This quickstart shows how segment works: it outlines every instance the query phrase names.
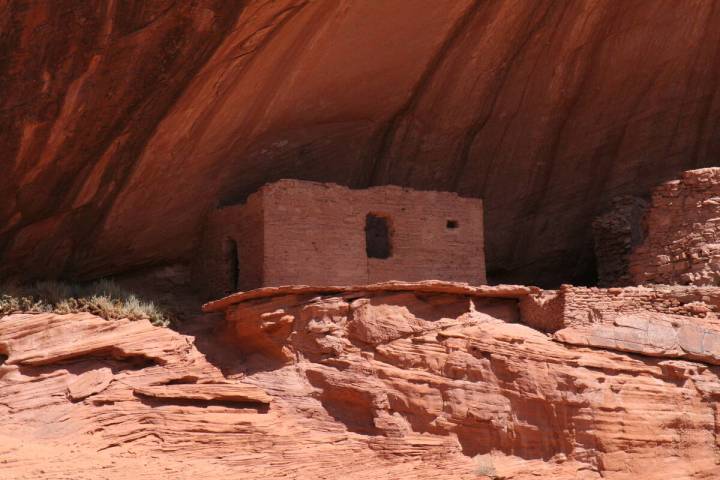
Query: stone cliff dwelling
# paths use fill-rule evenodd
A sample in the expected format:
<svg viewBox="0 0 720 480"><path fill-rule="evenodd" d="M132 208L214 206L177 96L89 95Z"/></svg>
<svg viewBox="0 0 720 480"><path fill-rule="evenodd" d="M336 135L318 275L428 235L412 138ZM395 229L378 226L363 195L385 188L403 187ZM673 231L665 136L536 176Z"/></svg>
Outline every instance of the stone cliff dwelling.
<svg viewBox="0 0 720 480"><path fill-rule="evenodd" d="M482 284L486 283L483 238L483 220L482 199L464 198L450 192L418 191L392 186L387 186L356 190L336 185L294 180L282 180L264 186L241 205L226 206L211 213L207 221L193 271L195 282L206 297L219 297L231 292L261 287L299 284L314 285L357 285L392 280L414 281L431 279Z"/></svg>
<svg viewBox="0 0 720 480"><path fill-rule="evenodd" d="M720 167L720 0L393 0L153 1L0 0L0 327L0 480L270 480L720 480Z"/></svg>
<svg viewBox="0 0 720 480"><path fill-rule="evenodd" d="M636 197L621 197L615 200L610 210L597 218L592 222L600 286L621 286L647 284L720 285L720 168L706 168L683 172L681 179L666 182L653 191L650 203Z"/></svg>
<svg viewBox="0 0 720 480"><path fill-rule="evenodd" d="M643 219L647 208L647 202L640 198L632 196L621 196L612 200L610 209L595 219L592 224L592 229L597 265L598 285L603 287L612 286L625 286L633 284L628 265L630 255L633 249L643 241L644 235Z"/></svg>
<svg viewBox="0 0 720 480"><path fill-rule="evenodd" d="M629 270L635 284L652 283L694 285L720 285L720 168L707 168L684 172L680 179L664 183L653 192L651 204L646 220L646 238L633 252L629 261Z"/></svg>

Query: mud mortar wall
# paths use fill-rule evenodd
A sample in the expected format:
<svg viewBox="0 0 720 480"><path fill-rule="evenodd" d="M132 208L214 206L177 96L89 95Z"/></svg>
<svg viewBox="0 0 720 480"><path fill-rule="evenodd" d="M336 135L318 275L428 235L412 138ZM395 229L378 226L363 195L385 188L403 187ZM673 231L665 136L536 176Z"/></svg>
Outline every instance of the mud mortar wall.
<svg viewBox="0 0 720 480"><path fill-rule="evenodd" d="M720 312L720 289L712 288L700 289L689 287L680 287L658 286L649 288L639 287L613 288L607 289L562 286L559 294L564 297L564 316L566 325L589 323L588 316L603 316L643 312L652 312L690 317L705 318L710 312L715 313Z"/></svg>
<svg viewBox="0 0 720 480"><path fill-rule="evenodd" d="M591 288L563 285L558 291L546 291L521 297L519 303L522 322L539 330L547 332L554 332L562 328L583 326L612 322L616 317L639 314L663 316L665 315L687 317L700 324L720 326L718 319L720 312L720 288L712 287L674 286L658 285L645 287L603 288Z"/></svg>

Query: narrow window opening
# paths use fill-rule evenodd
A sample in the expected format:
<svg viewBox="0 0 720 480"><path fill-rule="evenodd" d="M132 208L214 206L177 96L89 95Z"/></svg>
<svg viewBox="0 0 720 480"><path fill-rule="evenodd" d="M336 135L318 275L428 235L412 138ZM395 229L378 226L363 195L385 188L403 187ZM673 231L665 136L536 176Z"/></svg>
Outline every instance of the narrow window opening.
<svg viewBox="0 0 720 480"><path fill-rule="evenodd" d="M239 262L237 242L233 238L228 238L225 240L224 249L225 261L227 272L227 278L226 285L227 293L233 293L237 291L239 287Z"/></svg>
<svg viewBox="0 0 720 480"><path fill-rule="evenodd" d="M457 229L459 226L459 224L457 220L447 220L446 224L446 228L449 229Z"/></svg>
<svg viewBox="0 0 720 480"><path fill-rule="evenodd" d="M366 253L368 258L388 259L392 254L392 249L388 219L384 217L373 214L368 214L366 218L365 232L366 238Z"/></svg>

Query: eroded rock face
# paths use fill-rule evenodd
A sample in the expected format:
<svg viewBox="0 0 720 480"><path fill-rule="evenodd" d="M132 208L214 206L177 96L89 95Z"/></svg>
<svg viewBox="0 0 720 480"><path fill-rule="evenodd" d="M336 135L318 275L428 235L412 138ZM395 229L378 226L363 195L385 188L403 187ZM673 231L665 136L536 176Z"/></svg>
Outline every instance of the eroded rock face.
<svg viewBox="0 0 720 480"><path fill-rule="evenodd" d="M600 0L577 2L537 1L423 0L410 10L405 2L282 1L112 2L100 6L61 0L50 2L11 2L0 8L0 86L0 146L4 156L0 191L0 274L95 276L190 256L207 210L242 198L265 182L285 177L330 181L357 187L390 183L421 189L449 190L485 199L489 280L553 284L592 272L589 222L608 200L620 194L639 194L689 168L710 165L720 154L717 138L720 12L710 0L692 4L666 0L649 9L643 2Z"/></svg>
<svg viewBox="0 0 720 480"><path fill-rule="evenodd" d="M200 343L210 362L195 349L192 339L142 323L110 323L92 317L14 316L0 320L0 349L8 354L0 387L24 394L11 396L3 421L11 431L22 422L30 422L7 451L16 478L49 478L72 467L78 478L91 478L97 464L107 468L109 478L124 478L140 458L153 457L149 472L168 472L186 479L203 472L221 478L285 476L292 478L336 478L339 469L350 478L482 478L479 472L490 472L507 479L555 478L560 479L696 479L717 477L715 404L720 391L719 370L703 342L720 330L716 314L718 289L689 287L602 289L563 288L560 292L542 292L526 287L474 287L436 282L395 283L365 286L268 288L236 295L207 305L206 310L227 309L226 321ZM92 457L96 466L68 463L90 449L102 451ZM116 331L118 347L107 357L106 337ZM129 369L120 368L132 355L140 359ZM23 406L33 396L35 419ZM43 452L43 477L33 452ZM78 345L67 332L85 332ZM665 336L647 334L666 326ZM53 355L37 352L52 345ZM69 384L78 394L68 399ZM645 342L638 341L638 332L646 332ZM675 343L663 342L672 333ZM36 336L57 341L44 343Z"/></svg>
<svg viewBox="0 0 720 480"><path fill-rule="evenodd" d="M12 315L0 319L0 352L6 360L0 368L1 472L15 478L135 479L139 468L148 476L183 478L338 478L418 478L477 479L485 472L507 479L701 479L718 477L716 403L720 394L720 370L707 339L719 332L716 288L582 289L567 287L556 293L524 287L480 287L434 282L411 284L399 282L366 286L268 288L232 296L206 306L206 310L227 309L226 319L199 340L141 322L109 322L90 315Z"/></svg>
<svg viewBox="0 0 720 480"><path fill-rule="evenodd" d="M526 294L514 299L443 293L393 292L349 292L318 296L310 292L292 295L266 289L269 297L252 299L229 306L227 337L238 338L250 330L263 341L237 343L237 347L252 363L252 369L262 369L265 345L283 345L286 365L308 380L326 411L349 430L376 439L408 439L418 435L456 440L456 451L468 457L489 456L498 475L508 478L629 478L639 475L645 478L699 478L720 474L715 461L715 400L720 370L710 364L716 360L696 350L691 333L702 330L717 332L717 322L702 315L676 315L668 325L680 325L673 344L660 352L597 340L598 332L582 321L583 300L569 299L558 312L567 327L551 337L520 323L527 308L520 309L518 301L532 301ZM603 297L619 297L622 292L595 291L587 309L595 303L619 314L630 304L645 315L658 325L672 315L648 310L630 289L625 299L602 303ZM626 316L612 328L643 330ZM709 292L664 291L667 299ZM616 353L622 350L641 354L633 357ZM677 360L691 357L701 363ZM576 298L588 289L576 289ZM596 347L592 349L577 348L572 345ZM654 291L655 301L663 295Z"/></svg>

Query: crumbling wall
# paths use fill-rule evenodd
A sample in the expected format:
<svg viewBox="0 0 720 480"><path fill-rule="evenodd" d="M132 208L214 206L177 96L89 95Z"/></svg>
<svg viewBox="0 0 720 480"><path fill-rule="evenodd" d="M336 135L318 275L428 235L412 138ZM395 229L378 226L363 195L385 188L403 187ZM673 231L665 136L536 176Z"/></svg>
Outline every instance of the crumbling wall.
<svg viewBox="0 0 720 480"><path fill-rule="evenodd" d="M536 294L531 294L524 296L519 299L519 309L521 318L523 323L535 329L548 333L554 332L564 327L564 317L565 297L558 291L544 291Z"/></svg>
<svg viewBox="0 0 720 480"><path fill-rule="evenodd" d="M564 284L558 290L526 295L520 298L520 311L523 323L546 332L553 332L565 328L607 323L620 316L644 314L667 315L701 319L703 324L720 327L720 287L708 287L655 285L635 287L614 288L578 287Z"/></svg>
<svg viewBox="0 0 720 480"><path fill-rule="evenodd" d="M563 304L563 312L560 324L561 328L553 332L553 338L557 341L582 347L600 348L656 357L689 360L720 366L720 321L718 317L720 302L720 287L712 287L655 285L649 288L645 287L610 288L610 289L562 287L557 294ZM661 368L673 370L679 367L681 371L685 366L660 362Z"/></svg>
<svg viewBox="0 0 720 480"><path fill-rule="evenodd" d="M215 210L208 215L192 267L192 282L204 298L218 298L240 290L247 290L256 288L262 284L264 251L263 204L261 195L252 195L244 205L231 206Z"/></svg>
<svg viewBox="0 0 720 480"><path fill-rule="evenodd" d="M654 191L650 210L647 219L647 236L641 245L636 248L631 257L630 273L636 284L720 285L720 168L707 168L684 172L681 179L665 183Z"/></svg>
<svg viewBox="0 0 720 480"><path fill-rule="evenodd" d="M558 292L563 298L563 306L564 326L569 326L596 322L600 318L610 318L617 315L646 312L700 318L716 315L720 310L720 288L710 287L702 288L659 285L644 287L606 288L591 288L563 285Z"/></svg>
<svg viewBox="0 0 720 480"><path fill-rule="evenodd" d="M649 203L639 197L629 196L622 196L614 198L609 210L595 219L592 224L594 247L597 262L598 278L598 285L602 287L619 286L625 286L634 284L629 270L630 258L632 249L641 243L644 237L643 219Z"/></svg>

